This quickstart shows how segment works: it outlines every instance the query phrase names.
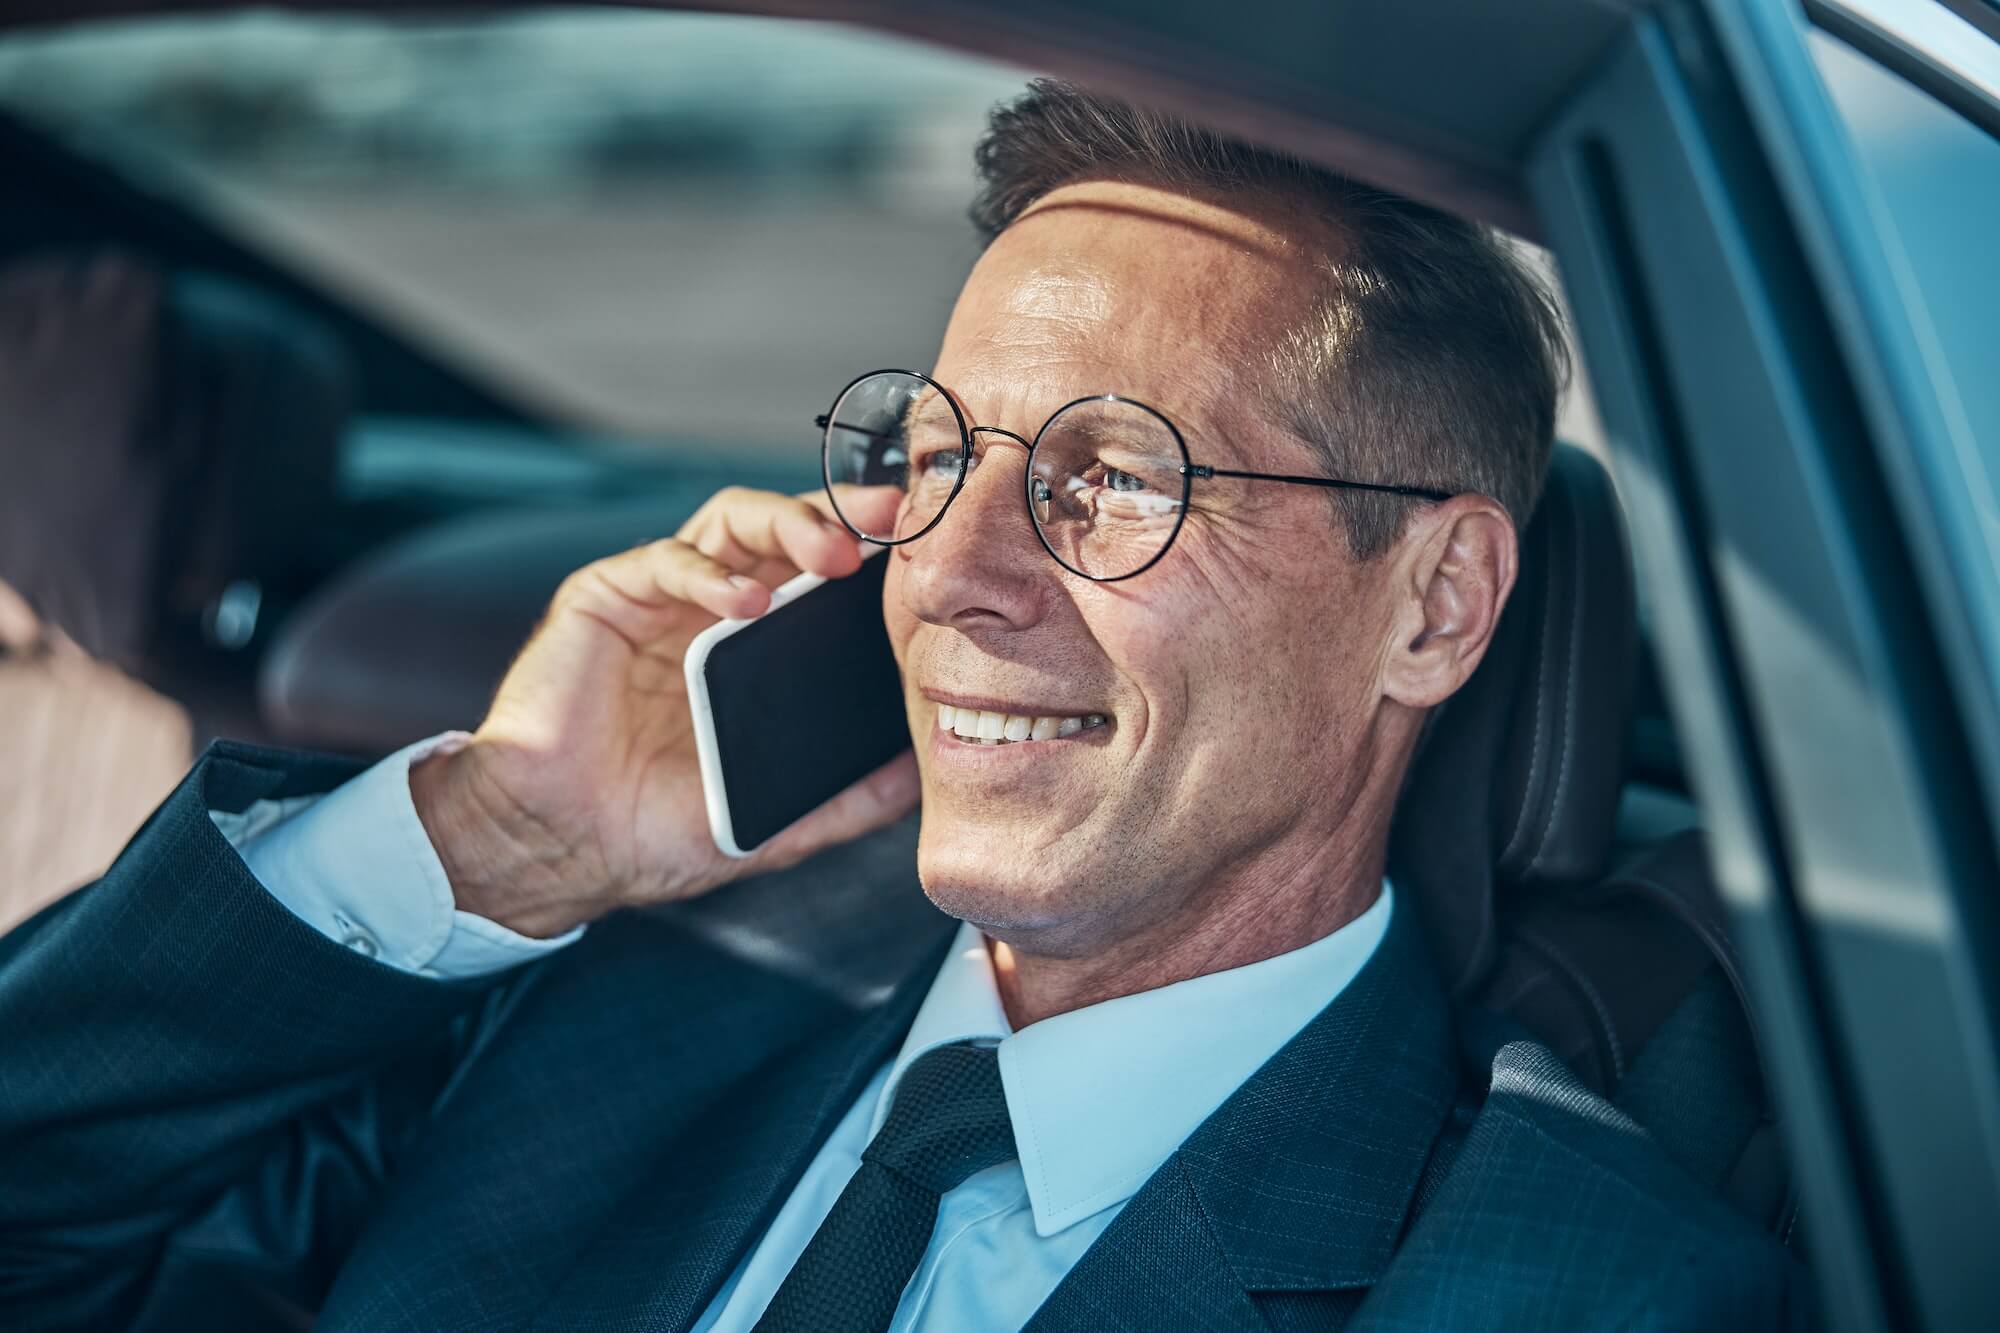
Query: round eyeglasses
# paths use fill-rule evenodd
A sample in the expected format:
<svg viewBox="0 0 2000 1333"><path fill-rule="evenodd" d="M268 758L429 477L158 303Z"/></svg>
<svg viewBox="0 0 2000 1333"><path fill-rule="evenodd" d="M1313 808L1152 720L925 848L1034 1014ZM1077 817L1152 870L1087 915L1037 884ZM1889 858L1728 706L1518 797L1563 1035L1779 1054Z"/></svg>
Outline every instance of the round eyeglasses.
<svg viewBox="0 0 2000 1333"><path fill-rule="evenodd" d="M996 427L970 425L953 397L929 377L912 371L882 370L857 377L816 422L823 429L822 470L829 498L844 525L860 539L889 547L915 541L936 526L973 469L976 435L998 435L1026 446L1025 498L1031 524L1045 549L1061 566L1089 580L1108 582L1135 577L1163 559L1184 522L1192 484L1197 479L1230 478L1349 489L1430 501L1448 500L1450 492L1428 488L1232 470L1192 462L1181 433L1164 414L1140 402L1110 393L1079 398L1057 409L1031 440ZM890 526L872 531L840 505L843 486L896 486L904 495Z"/></svg>

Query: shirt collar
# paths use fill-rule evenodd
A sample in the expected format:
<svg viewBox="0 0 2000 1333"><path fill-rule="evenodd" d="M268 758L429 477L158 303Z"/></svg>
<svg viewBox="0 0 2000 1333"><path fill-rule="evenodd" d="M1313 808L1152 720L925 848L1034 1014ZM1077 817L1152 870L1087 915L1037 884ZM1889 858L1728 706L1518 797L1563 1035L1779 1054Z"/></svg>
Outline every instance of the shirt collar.
<svg viewBox="0 0 2000 1333"><path fill-rule="evenodd" d="M878 1100L870 1138L884 1122L903 1073L919 1055L959 1040L998 1042L1002 1079L1037 1232L1044 1238L1130 1197L1220 1104L1342 991L1376 951L1394 908L1387 882L1378 901L1354 920L1307 946L1250 965L1206 975L1054 1016L1015 1032L1006 1018L984 940L974 926L963 924L892 1066Z"/></svg>

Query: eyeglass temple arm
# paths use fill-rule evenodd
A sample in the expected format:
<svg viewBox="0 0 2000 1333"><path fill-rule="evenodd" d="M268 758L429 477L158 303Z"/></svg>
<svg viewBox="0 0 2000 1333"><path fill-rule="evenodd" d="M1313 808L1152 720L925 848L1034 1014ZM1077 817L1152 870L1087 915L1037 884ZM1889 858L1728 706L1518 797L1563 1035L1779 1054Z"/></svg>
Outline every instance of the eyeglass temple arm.
<svg viewBox="0 0 2000 1333"><path fill-rule="evenodd" d="M841 422L839 429L877 439L895 439L895 435L889 432L875 431ZM829 415L821 414L814 418L815 425L823 430L827 429L833 424Z"/></svg>
<svg viewBox="0 0 2000 1333"><path fill-rule="evenodd" d="M1205 465L1187 464L1183 469L1187 476L1198 478L1221 477L1271 481L1289 484L1306 485L1381 493L1438 501L1452 499L1452 493L1431 488L1361 482L1329 478L1244 471L1217 468Z"/></svg>
<svg viewBox="0 0 2000 1333"><path fill-rule="evenodd" d="M1452 493L1430 488L1362 482L1328 478L1222 469L1206 465L1186 464L1182 467L1186 475L1197 478L1225 477L1354 490L1441 501L1452 499ZM890 434L844 424L841 429L880 439L894 438ZM822 429L829 427L830 417L824 413L815 418L815 424Z"/></svg>

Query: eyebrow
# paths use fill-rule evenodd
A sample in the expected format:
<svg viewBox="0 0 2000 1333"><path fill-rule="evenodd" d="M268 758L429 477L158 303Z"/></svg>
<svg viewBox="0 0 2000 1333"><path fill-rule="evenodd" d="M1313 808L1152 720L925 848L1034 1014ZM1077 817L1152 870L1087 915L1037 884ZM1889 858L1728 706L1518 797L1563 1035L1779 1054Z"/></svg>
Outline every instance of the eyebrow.
<svg viewBox="0 0 2000 1333"><path fill-rule="evenodd" d="M948 425L957 431L960 424L949 405L938 396L933 395L913 404L904 416L902 423L906 430L915 427L930 427Z"/></svg>
<svg viewBox="0 0 2000 1333"><path fill-rule="evenodd" d="M1156 446L1172 444L1172 436L1162 428L1151 432L1131 422L1120 422L1108 424L1080 422L1072 429L1095 450L1124 449L1136 454L1156 452Z"/></svg>

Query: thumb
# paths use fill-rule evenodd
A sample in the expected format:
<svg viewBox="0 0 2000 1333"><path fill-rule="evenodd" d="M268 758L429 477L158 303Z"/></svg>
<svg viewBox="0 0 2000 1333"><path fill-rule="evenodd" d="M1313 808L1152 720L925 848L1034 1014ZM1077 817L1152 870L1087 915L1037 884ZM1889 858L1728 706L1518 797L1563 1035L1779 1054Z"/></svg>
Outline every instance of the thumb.
<svg viewBox="0 0 2000 1333"><path fill-rule="evenodd" d="M906 751L783 830L752 858L759 870L771 870L791 865L823 849L847 842L894 822L916 806L919 793L918 772L914 753Z"/></svg>

